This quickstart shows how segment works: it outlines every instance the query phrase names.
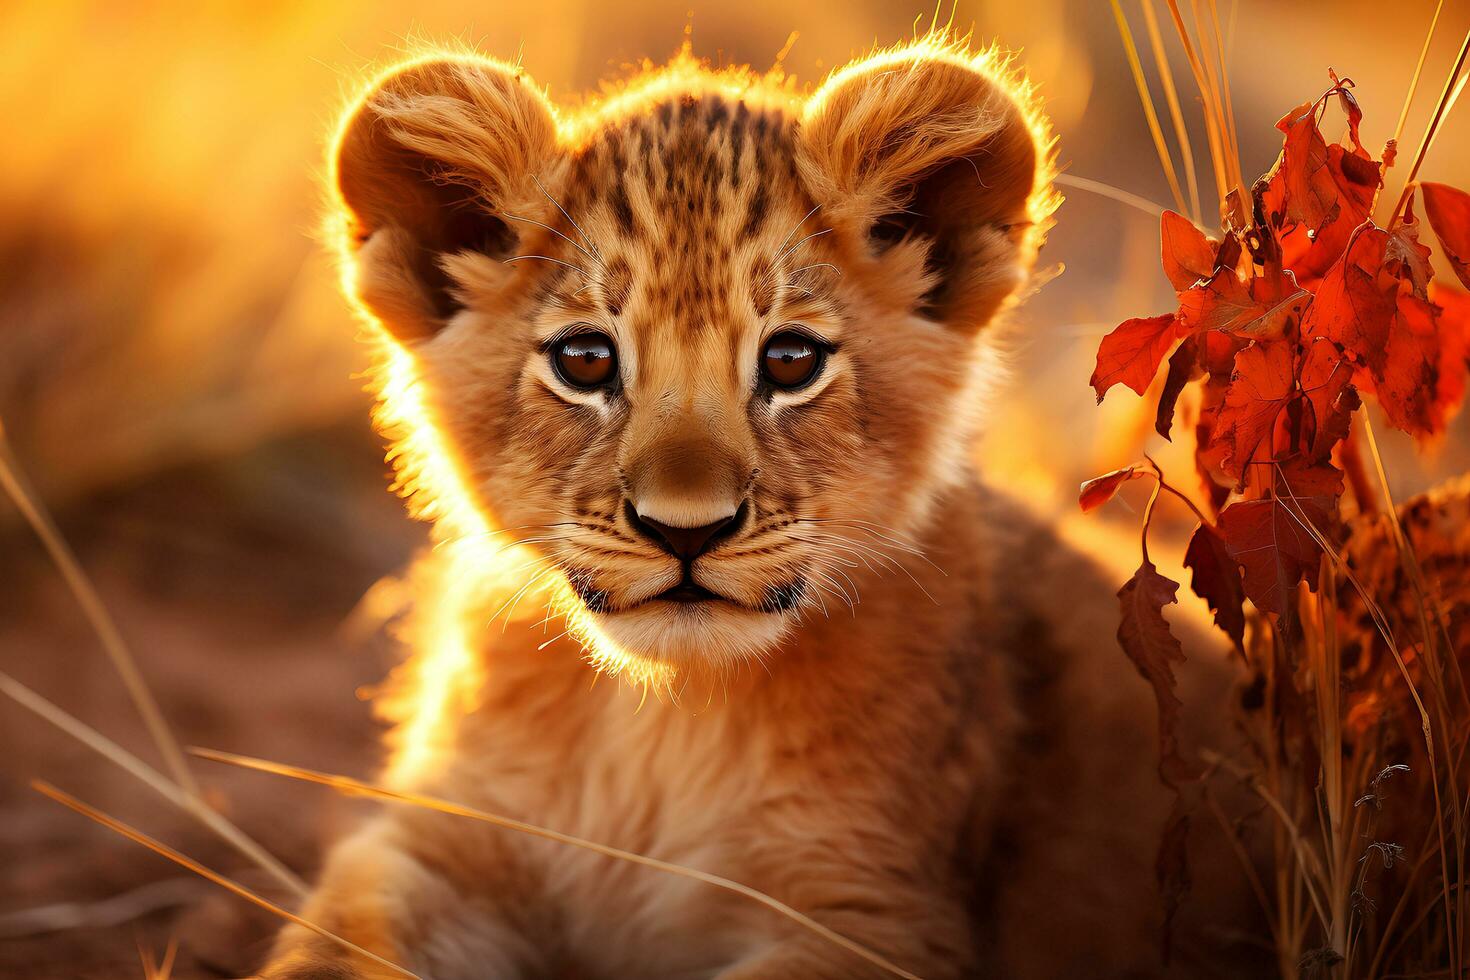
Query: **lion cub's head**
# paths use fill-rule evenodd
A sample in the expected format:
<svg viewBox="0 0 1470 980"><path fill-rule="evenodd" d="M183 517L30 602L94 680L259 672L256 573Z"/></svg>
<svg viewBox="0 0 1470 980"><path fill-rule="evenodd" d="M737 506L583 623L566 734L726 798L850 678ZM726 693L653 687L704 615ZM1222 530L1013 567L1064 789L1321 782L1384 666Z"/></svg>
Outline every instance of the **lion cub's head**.
<svg viewBox="0 0 1470 980"><path fill-rule="evenodd" d="M964 464L977 393L989 369L981 334L1029 272L1052 202L1046 127L1029 97L993 53L971 55L956 44L930 39L850 65L807 98L770 76L708 69L685 56L575 115L556 109L522 72L472 56L421 60L383 76L353 109L336 148L336 182L348 221L357 297L411 360L434 426L473 505L551 559L600 632L628 650L669 663L752 655L773 646L806 610L852 599L857 569L887 565Z"/></svg>

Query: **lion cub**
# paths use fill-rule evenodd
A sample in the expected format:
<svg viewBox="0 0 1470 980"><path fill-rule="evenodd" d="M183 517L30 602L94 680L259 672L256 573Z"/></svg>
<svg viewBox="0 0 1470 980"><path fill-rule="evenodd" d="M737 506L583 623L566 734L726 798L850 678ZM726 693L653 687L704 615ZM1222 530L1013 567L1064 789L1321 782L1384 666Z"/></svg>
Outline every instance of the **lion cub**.
<svg viewBox="0 0 1470 980"><path fill-rule="evenodd" d="M419 509L436 521L440 545L416 570L411 654L387 699L399 723L389 778L406 787L737 880L785 902L917 977L1154 975L1161 969L1153 854L1170 800L1155 780L1151 697L1116 649L1113 586L1032 518L981 486L970 459L978 412L998 371L995 322L1027 281L1055 204L1051 135L1039 104L1002 55L933 36L850 65L806 97L776 77L708 68L685 55L577 112L556 108L520 70L470 55L422 58L381 77L350 110L335 148L334 179L351 290L383 344L382 415ZM394 807L335 848L305 917L426 978L851 978L891 974L749 899L696 882L433 812ZM264 977L384 977L396 974L299 928L285 932ZM1174 964L1219 957L1185 935Z"/></svg>

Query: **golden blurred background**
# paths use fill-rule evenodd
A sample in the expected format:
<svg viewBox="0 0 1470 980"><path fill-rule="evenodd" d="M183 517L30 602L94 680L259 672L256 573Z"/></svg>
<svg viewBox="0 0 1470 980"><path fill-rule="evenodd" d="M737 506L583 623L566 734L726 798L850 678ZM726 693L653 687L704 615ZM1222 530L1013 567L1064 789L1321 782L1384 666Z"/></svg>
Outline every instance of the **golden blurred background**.
<svg viewBox="0 0 1470 980"><path fill-rule="evenodd" d="M371 766L374 726L354 691L380 677L393 654L382 640L349 628L359 596L402 564L422 538L387 494L381 448L368 427L353 326L316 236L323 137L342 99L364 72L425 40L454 40L522 63L558 100L569 100L674 52L689 33L696 56L768 67L796 33L782 66L806 85L868 50L928 28L935 11L885 0L693 2L486 1L117 3L11 1L0 5L0 113L10 126L0 158L0 418L13 450L93 571L183 740L363 772ZM260 948L262 925L160 862L34 798L25 780L44 775L202 855L231 860L189 822L141 796L132 783L7 703L0 709L0 975L138 977L135 940L185 942L180 977L246 971ZM1026 307L1015 380L992 417L981 464L1041 506L1070 515L1078 481L1155 450L1168 470L1192 474L1187 447L1162 447L1145 404L1120 389L1098 410L1087 383L1098 338L1123 318L1170 310L1174 299L1158 265L1157 220L1115 200L1070 188L1042 262L1065 268ZM1267 170L1279 149L1278 117L1328 87L1328 66L1355 79L1370 148L1391 135L1434 5L1433 0L1219 0L1247 176ZM1065 171L1166 205L1169 199L1108 4L1102 0L968 0L954 8L954 25L1017 50L1050 105ZM143 730L43 553L6 505L0 504L0 667L143 754ZM311 869L319 840L345 818L321 796L230 773L202 773L231 815L299 869ZM1464 419L1446 441L1423 456L1395 439L1386 450L1400 495L1470 466ZM1415 147L1458 41L1470 25L1470 6L1447 4L1404 141ZM1470 107L1457 107L1420 176L1463 185L1470 168ZM1183 55L1169 33L1177 81L1190 93ZM1190 111L1196 148L1204 146L1203 122ZM1140 32L1138 0L1121 3Z"/></svg>

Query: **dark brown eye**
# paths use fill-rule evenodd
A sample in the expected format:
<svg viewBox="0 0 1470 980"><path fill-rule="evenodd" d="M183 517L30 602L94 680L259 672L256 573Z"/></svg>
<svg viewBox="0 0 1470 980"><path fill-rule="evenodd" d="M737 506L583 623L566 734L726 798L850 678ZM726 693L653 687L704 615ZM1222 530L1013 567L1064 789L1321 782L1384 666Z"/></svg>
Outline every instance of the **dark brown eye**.
<svg viewBox="0 0 1470 980"><path fill-rule="evenodd" d="M761 357L761 373L765 382L775 388L791 390L802 388L811 382L819 371L825 358L826 351L814 341L796 332L786 331L776 335L767 342Z"/></svg>
<svg viewBox="0 0 1470 980"><path fill-rule="evenodd" d="M570 386L581 389L593 389L610 384L617 377L617 362L616 351L611 339L602 333L584 333L565 338L554 345L551 352L552 363L559 377Z"/></svg>

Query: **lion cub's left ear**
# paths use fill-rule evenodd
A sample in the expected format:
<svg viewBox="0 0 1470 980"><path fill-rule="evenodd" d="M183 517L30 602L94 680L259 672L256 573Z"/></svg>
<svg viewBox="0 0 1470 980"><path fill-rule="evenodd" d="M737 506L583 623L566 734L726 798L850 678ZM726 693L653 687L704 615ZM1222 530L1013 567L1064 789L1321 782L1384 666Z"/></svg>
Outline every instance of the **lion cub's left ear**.
<svg viewBox="0 0 1470 980"><path fill-rule="evenodd" d="M1044 121L1029 118L1005 81L986 73L981 63L955 51L879 57L836 74L809 102L801 124L797 165L828 226L844 226L880 259L887 288L909 285L907 300L918 313L957 328L976 329L985 324L1028 275L1041 237L1032 198L1050 167Z"/></svg>

